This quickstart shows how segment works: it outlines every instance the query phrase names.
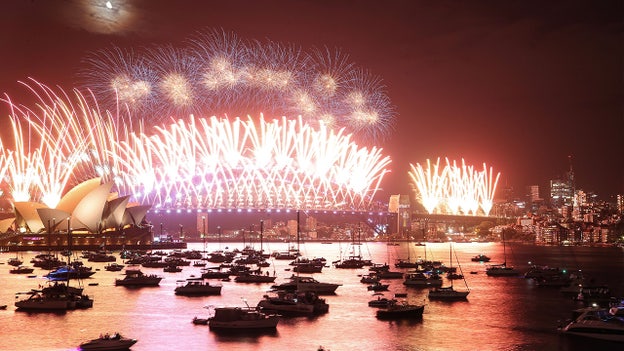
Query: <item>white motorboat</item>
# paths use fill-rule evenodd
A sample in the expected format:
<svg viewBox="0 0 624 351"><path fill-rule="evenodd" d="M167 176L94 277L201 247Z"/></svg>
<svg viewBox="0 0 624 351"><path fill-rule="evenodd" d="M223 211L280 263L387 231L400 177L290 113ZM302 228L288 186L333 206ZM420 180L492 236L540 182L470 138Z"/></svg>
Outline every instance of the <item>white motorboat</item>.
<svg viewBox="0 0 624 351"><path fill-rule="evenodd" d="M116 333L111 336L107 334L103 335L98 338L87 341L79 345L80 350L92 350L103 351L124 350L128 349L138 341L135 339L126 338L117 333Z"/></svg>
<svg viewBox="0 0 624 351"><path fill-rule="evenodd" d="M624 307L601 308L597 307L593 308L591 307L582 310L582 313L576 318L560 329L563 333L581 336L591 338L619 342L624 342L624 318L621 311Z"/></svg>

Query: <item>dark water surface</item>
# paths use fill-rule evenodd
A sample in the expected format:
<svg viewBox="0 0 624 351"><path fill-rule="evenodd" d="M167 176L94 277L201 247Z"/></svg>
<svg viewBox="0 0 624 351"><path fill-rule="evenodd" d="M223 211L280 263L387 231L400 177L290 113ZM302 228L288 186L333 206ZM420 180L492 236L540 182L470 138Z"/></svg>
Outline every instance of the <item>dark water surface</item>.
<svg viewBox="0 0 624 351"><path fill-rule="evenodd" d="M395 292L407 292L409 302L426 305L422 321L380 321L375 318L375 309L367 306L367 302L374 298L358 276L368 273L368 267L355 270L348 269L324 268L323 273L314 275L317 280L344 284L333 295L325 297L330 306L329 313L313 318L300 317L281 320L275 333L248 335L221 335L210 332L207 326L192 325L191 321L194 316L206 317L209 311L204 306L244 306L244 300L254 307L271 284L250 284L214 281L223 285L221 296L185 297L174 295L175 281L201 275L199 267L185 267L181 273L163 273L161 269L142 268L145 273L156 273L165 277L159 287L134 289L114 286L114 280L123 273L103 270L106 263L84 263L100 271L84 281L85 293L95 299L92 309L70 311L64 314L19 312L14 308L15 292L30 290L45 282L46 271L36 268L36 278L9 274L6 261L16 253L3 252L0 256L0 304L9 306L0 312L0 350L76 350L79 343L107 332L138 339L132 350L235 350L314 351L321 345L333 351L350 350L618 350L620 345L560 335L557 331L558 321L569 318L573 309L583 306L565 297L555 288L537 287L533 281L519 277L487 277L484 264L470 261L471 256L482 253L492 257L493 264L503 261L503 245L496 243L467 243L453 245L471 291L467 301L453 302L427 301L427 289L404 288L402 279L386 281L391 284L387 297L393 297ZM528 269L528 262L582 271L599 281L609 285L614 295L624 296L624 250L620 248L546 247L507 245L508 262L524 272ZM377 263L393 263L398 258L407 258L407 243L391 247L383 243L367 243L360 246L361 254ZM330 262L339 259L341 254L348 253L349 245L344 243L306 243L301 246L302 253L308 257L323 256ZM410 258L420 257L430 259L449 261L449 244L437 243L411 247ZM267 268L271 273L275 270L278 284L291 275L289 261L274 260L274 267ZM287 244L264 243L264 251L287 250ZM20 253L26 265L37 252ZM203 244L190 244L189 249L203 250ZM243 248L243 244L226 244L230 249ZM207 251L219 248L219 244L208 244Z"/></svg>

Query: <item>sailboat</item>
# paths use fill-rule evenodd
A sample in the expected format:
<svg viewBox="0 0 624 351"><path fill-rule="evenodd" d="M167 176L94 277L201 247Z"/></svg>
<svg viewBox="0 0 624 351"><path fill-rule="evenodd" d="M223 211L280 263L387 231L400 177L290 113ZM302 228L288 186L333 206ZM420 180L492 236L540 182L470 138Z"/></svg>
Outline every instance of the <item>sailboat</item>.
<svg viewBox="0 0 624 351"><path fill-rule="evenodd" d="M358 269L368 265L373 264L371 262L362 258L361 249L361 243L360 238L361 232L361 228L358 227L358 239L357 243L352 232L351 254L347 258L334 262L335 268L352 269ZM358 248L358 252L359 253L355 254L355 246L359 247Z"/></svg>
<svg viewBox="0 0 624 351"><path fill-rule="evenodd" d="M412 262L411 259L411 236L408 236L407 245L407 259L398 259L395 263L395 267L398 268L418 268L418 262Z"/></svg>
<svg viewBox="0 0 624 351"><path fill-rule="evenodd" d="M502 264L493 264L489 265L486 269L486 274L489 276L516 276L521 273L513 267L507 266L506 257L506 245L504 235L504 233L502 234L504 261Z"/></svg>
<svg viewBox="0 0 624 351"><path fill-rule="evenodd" d="M455 290L453 284L453 279L450 279L450 286L442 287L438 287L430 290L428 295L429 299L446 300L461 300L466 299L470 291L467 284L462 271L462 278L464 281L467 290ZM450 244L450 266L452 269L453 255L452 243L448 243ZM458 262L459 269L461 273L461 267Z"/></svg>

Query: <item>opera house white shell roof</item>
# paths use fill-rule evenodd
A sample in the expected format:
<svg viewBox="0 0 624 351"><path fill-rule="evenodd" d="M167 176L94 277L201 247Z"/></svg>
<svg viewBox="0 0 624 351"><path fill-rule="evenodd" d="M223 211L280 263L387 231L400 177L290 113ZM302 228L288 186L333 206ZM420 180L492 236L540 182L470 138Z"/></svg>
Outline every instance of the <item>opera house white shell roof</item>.
<svg viewBox="0 0 624 351"><path fill-rule="evenodd" d="M79 184L67 192L62 198L56 208L49 208L43 204L34 202L14 202L15 215L14 222L17 228L23 228L28 232L35 233L43 231L67 230L68 222L72 231L85 231L89 233L97 233L107 229L117 229L129 225L136 225L140 224L151 206L141 206L135 203L129 203L129 196L120 197L115 193L111 193L113 182L101 183L101 178L94 178ZM7 221L3 221L1 225L8 228Z"/></svg>

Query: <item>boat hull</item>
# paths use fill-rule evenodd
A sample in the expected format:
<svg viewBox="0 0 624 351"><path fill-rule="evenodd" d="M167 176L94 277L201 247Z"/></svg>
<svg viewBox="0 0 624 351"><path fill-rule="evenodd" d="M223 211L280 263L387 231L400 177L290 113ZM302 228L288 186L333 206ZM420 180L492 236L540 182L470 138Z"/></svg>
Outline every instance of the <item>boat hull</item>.
<svg viewBox="0 0 624 351"><path fill-rule="evenodd" d="M242 320L236 321L221 321L209 320L208 325L211 330L247 330L270 329L275 329L277 326L280 317L274 316L262 321L246 321Z"/></svg>
<svg viewBox="0 0 624 351"><path fill-rule="evenodd" d="M421 319L424 311L424 305L406 305L404 306L400 306L390 307L387 309L383 309L377 310L376 317L381 320L387 320L410 319Z"/></svg>
<svg viewBox="0 0 624 351"><path fill-rule="evenodd" d="M27 311L66 311L75 308L75 303L71 301L62 299L56 300L44 300L28 299L24 300L15 302L15 306L16 306L18 310Z"/></svg>
<svg viewBox="0 0 624 351"><path fill-rule="evenodd" d="M104 351L123 350L127 350L138 341L134 339L96 339L91 341L83 343L79 346L80 350L91 351Z"/></svg>

